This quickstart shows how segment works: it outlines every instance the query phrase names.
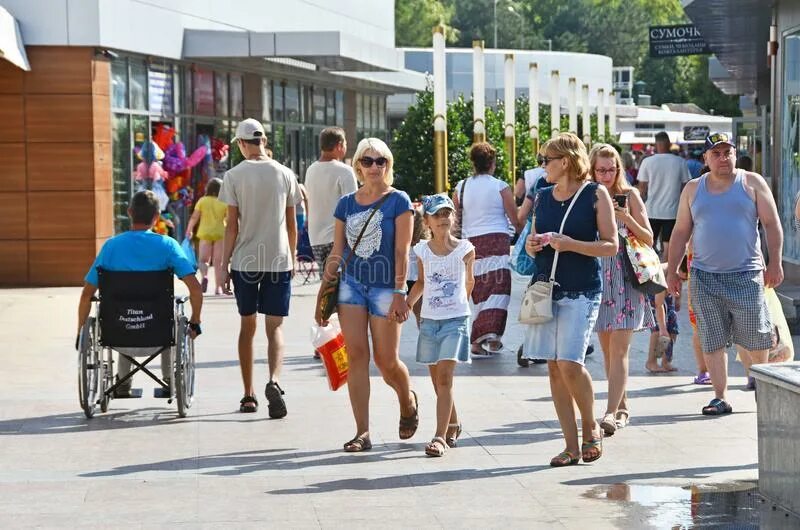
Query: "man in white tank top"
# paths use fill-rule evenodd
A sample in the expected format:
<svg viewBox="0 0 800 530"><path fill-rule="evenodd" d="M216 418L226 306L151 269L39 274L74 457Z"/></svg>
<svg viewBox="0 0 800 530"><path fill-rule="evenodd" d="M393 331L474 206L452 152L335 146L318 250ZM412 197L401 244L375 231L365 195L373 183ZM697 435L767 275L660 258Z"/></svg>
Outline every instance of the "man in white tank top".
<svg viewBox="0 0 800 530"><path fill-rule="evenodd" d="M772 193L761 175L736 169L736 150L727 134L713 133L706 138L704 159L711 172L687 183L681 195L677 219L670 243L667 283L671 293L680 294L681 288L678 267L684 255L689 238L693 237L693 258L691 276L691 301L697 317L699 338L713 384L715 398L701 411L706 415L726 414L733 411L726 399L727 381L727 356L725 350L729 340L744 348L752 364L765 363L772 343L772 326L764 297L764 287L776 287L783 281L782 254L783 233ZM764 228L770 260L765 269L757 227L759 220Z"/></svg>

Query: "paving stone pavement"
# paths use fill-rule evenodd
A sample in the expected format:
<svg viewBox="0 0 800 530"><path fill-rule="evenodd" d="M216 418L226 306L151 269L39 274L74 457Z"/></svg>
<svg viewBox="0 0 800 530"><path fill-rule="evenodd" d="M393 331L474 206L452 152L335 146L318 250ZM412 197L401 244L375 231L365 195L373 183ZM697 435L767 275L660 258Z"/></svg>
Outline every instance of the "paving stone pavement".
<svg viewBox="0 0 800 530"><path fill-rule="evenodd" d="M110 411L87 421L78 405L73 341L78 288L18 289L0 291L0 363L0 528L48 527L119 528L336 528L345 526L375 528L642 528L692 523L690 506L633 510L631 502L607 500L604 490L616 484L683 486L757 480L757 443L754 395L743 391L745 381L740 365L731 362L731 401L736 414L716 419L701 417L700 408L712 397L710 388L691 385L694 366L686 311L680 313L681 333L674 358L680 372L652 377L644 369L648 333L636 333L632 350L629 389L632 425L604 442L604 456L593 464L550 469L548 460L563 448L544 366L518 367L514 353L524 334L515 319L524 283L516 278L506 341L508 352L458 367L454 394L465 429L459 446L440 459L426 457L422 449L435 430L435 396L424 366L415 364L416 327L409 321L402 330L401 357L409 366L420 401L421 428L411 441L400 441L397 434L399 412L396 398L373 369L371 408L373 451L346 455L340 447L355 431L346 390L329 391L319 362L312 359L309 328L318 284L296 286L285 327L286 359L283 380L289 413L284 420L269 420L264 397L258 414L238 414L241 387L236 349L238 318L232 297L206 297L203 315L204 334L196 341L198 396L187 418L179 420L174 407L152 397L152 385L140 375L134 385L144 387L144 399L111 401ZM604 410L607 387L599 350L586 362L595 380L597 414ZM266 377L265 340L262 327L258 328L256 376Z"/></svg>

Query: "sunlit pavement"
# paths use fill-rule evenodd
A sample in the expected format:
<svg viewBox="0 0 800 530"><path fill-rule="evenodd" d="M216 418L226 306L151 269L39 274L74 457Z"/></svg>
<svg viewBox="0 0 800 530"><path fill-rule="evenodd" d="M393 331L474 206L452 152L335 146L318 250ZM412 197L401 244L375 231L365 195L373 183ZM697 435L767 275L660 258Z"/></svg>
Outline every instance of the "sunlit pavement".
<svg viewBox="0 0 800 530"><path fill-rule="evenodd" d="M604 442L604 456L596 463L552 470L548 460L563 449L544 366L517 367L515 352L524 335L515 318L524 284L516 280L504 354L459 367L455 382L456 403L465 428L459 446L441 458L426 458L422 449L434 432L435 396L424 366L415 365L416 327L411 320L404 325L400 356L409 365L420 401L421 428L409 442L398 440L398 401L373 369L371 409L373 451L346 455L340 448L355 432L346 390L329 391L320 362L312 360L309 330L318 283L296 287L285 328L286 358L283 380L289 414L284 420L269 420L262 392L258 414L240 414L238 408L242 393L236 349L238 317L231 297L207 297L203 317L204 335L197 341L198 397L187 418L178 420L174 405L152 398L152 384L139 375L134 385L144 387L143 399L112 401L109 412L87 420L78 406L74 338L78 288L0 290L0 339L4 345L0 383L0 527L237 528L529 528L536 527L601 528L691 525L697 513L690 502L667 502L660 487L702 485L757 482L757 450L755 404L738 363L731 363L730 398L735 414L715 419L700 416L700 409L712 396L710 387L693 386L694 364L686 311L680 313L681 332L674 361L680 372L652 377L644 370L648 333L636 334L632 351L630 389L631 425ZM604 412L607 387L599 348L586 362L595 380L596 414ZM265 378L265 340L259 327L257 378Z"/></svg>

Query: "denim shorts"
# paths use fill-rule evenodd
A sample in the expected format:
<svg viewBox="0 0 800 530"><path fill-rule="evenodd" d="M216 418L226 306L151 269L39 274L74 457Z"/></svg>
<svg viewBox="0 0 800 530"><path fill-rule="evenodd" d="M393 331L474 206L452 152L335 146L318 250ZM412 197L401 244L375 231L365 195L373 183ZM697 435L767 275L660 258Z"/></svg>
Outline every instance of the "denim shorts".
<svg viewBox="0 0 800 530"><path fill-rule="evenodd" d="M416 357L416 361L423 364L434 365L439 361L448 360L467 363L471 363L470 352L470 340L469 336L470 320L469 316L465 316L442 320L438 320L422 318L420 322Z"/></svg>
<svg viewBox="0 0 800 530"><path fill-rule="evenodd" d="M245 272L232 270L231 275L238 311L241 316L247 316L259 313L271 316L288 316L291 293L291 272Z"/></svg>
<svg viewBox="0 0 800 530"><path fill-rule="evenodd" d="M566 297L553 301L553 319L546 323L530 325L527 330L524 351L528 357L552 360L570 361L583 365L585 361L585 352L591 339L600 308L601 293L589 297L582 295L575 298Z"/></svg>
<svg viewBox="0 0 800 530"><path fill-rule="evenodd" d="M370 315L386 318L393 299L393 288L372 287L366 286L350 276L343 275L339 286L338 299L338 303L365 307Z"/></svg>

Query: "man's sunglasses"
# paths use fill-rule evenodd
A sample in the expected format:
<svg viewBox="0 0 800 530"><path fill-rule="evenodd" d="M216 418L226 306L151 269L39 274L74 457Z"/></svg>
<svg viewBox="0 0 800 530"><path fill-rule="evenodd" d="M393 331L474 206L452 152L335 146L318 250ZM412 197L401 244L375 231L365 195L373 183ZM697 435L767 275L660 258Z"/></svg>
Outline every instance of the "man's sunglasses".
<svg viewBox="0 0 800 530"><path fill-rule="evenodd" d="M361 166L367 168L372 167L373 164L377 165L379 168L383 167L388 163L388 159L384 157L373 158L371 157L365 156L360 158L359 162L360 162Z"/></svg>

